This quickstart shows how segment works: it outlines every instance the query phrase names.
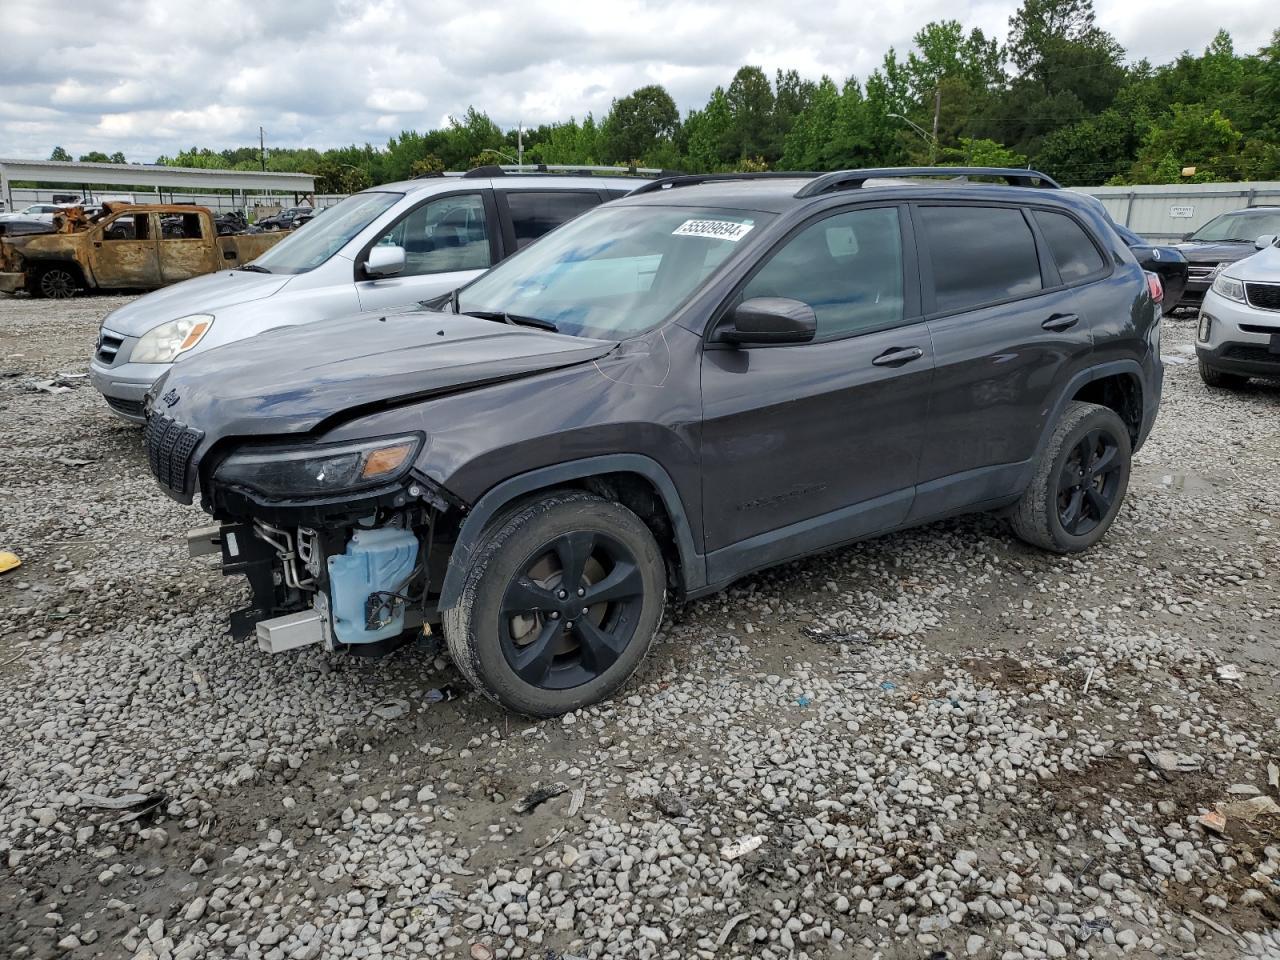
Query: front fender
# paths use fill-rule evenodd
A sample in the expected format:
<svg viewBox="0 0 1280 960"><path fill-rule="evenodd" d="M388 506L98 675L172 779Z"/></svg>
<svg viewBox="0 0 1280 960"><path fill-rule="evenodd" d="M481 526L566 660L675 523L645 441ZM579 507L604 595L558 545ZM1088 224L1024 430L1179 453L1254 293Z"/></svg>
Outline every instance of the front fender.
<svg viewBox="0 0 1280 960"><path fill-rule="evenodd" d="M638 474L651 482L661 497L671 521L680 562L682 586L687 596L707 584L705 559L695 548L692 531L684 504L670 475L657 461L643 455L618 453L599 456L553 465L522 474L502 482L481 496L466 515L451 553L438 604L440 612L456 606L461 593L467 569L485 528L504 507L525 495L595 476L619 473Z"/></svg>

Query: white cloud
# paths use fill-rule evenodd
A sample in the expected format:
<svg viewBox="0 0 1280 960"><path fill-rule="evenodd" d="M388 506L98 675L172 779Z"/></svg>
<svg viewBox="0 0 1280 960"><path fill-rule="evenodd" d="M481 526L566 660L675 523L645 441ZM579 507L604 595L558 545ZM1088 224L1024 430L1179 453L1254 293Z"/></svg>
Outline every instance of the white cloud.
<svg viewBox="0 0 1280 960"><path fill-rule="evenodd" d="M371 90L364 103L367 108L376 112L383 113L418 112L425 109L429 99L420 92L408 89L397 89L380 87Z"/></svg>
<svg viewBox="0 0 1280 960"><path fill-rule="evenodd" d="M1019 0L917 0L910 4L870 6L863 0L641 0L576 5L552 0L314 0L229 0L200 6L151 0L4 0L5 55L0 58L0 142L6 155L45 157L56 143L73 153L124 150L130 159L148 161L195 144L217 148L256 143L258 125L266 127L269 146L324 146L382 141L406 127L425 129L474 105L505 127L606 113L612 100L647 82L665 84L683 110L698 106L743 63L797 70L804 76L866 77L890 46L904 53L914 32L930 20L954 18L1002 39ZM1275 23L1273 0L1095 0L1100 25L1114 33L1132 57L1165 62L1184 49L1203 49L1219 25L1231 31L1239 51L1252 52L1267 42Z"/></svg>

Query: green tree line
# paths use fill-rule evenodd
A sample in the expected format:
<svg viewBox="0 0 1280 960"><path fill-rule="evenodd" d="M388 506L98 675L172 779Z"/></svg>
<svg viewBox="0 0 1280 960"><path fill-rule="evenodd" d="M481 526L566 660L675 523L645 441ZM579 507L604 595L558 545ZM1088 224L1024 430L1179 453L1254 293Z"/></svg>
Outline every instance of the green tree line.
<svg viewBox="0 0 1280 960"><path fill-rule="evenodd" d="M891 48L868 77L803 79L795 70L778 70L771 78L758 66L744 65L700 107L681 115L672 97L659 85L646 85L614 101L603 119L588 115L523 130L525 163L639 165L698 172L745 170L823 170L849 167L959 163L1035 167L1068 184L1280 179L1280 29L1260 52L1236 53L1230 35L1220 30L1201 53L1184 52L1170 63L1129 62L1117 40L1097 25L1091 0L1025 0L1011 19L1004 44L952 19L928 23L917 32L904 56ZM266 169L316 173L318 191L344 193L429 172L509 161L516 156L518 132L501 128L474 106L439 130L406 130L380 147L368 143L325 150L269 148ZM257 170L263 160L257 145L222 150L194 147L158 161L172 165ZM96 152L80 159L122 160Z"/></svg>

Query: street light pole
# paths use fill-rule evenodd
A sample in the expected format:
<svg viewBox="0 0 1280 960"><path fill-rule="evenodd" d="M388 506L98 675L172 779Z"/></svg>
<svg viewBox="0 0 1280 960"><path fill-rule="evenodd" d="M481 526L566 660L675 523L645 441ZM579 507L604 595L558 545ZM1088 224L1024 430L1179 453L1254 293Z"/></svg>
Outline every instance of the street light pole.
<svg viewBox="0 0 1280 960"><path fill-rule="evenodd" d="M926 141L930 148L930 165L935 165L937 160L938 146L937 135L933 135L908 118L900 114L890 112L887 116L891 118L899 119L906 123Z"/></svg>

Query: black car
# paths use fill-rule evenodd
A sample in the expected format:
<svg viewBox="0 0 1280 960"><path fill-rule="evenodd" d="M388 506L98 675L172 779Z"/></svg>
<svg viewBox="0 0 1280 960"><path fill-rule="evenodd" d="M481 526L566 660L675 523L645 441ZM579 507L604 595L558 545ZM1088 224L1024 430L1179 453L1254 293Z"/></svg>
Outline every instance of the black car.
<svg viewBox="0 0 1280 960"><path fill-rule="evenodd" d="M0 221L0 237L6 236L11 237L57 233L57 227L50 221L28 218L12 218L7 220Z"/></svg>
<svg viewBox="0 0 1280 960"><path fill-rule="evenodd" d="M1280 235L1280 206L1259 206L1226 213L1216 217L1190 235L1175 247L1186 257L1189 264L1189 280L1181 301L1168 300L1167 305L1199 306L1222 265L1233 263L1253 255L1256 251L1255 242L1259 237Z"/></svg>
<svg viewBox="0 0 1280 960"><path fill-rule="evenodd" d="M285 209L274 215L263 218L257 221L256 226L260 229L270 231L291 230L310 220L316 212L312 207L299 206Z"/></svg>
<svg viewBox="0 0 1280 960"><path fill-rule="evenodd" d="M1152 243L1126 227L1113 223L1113 227L1129 247L1135 258L1144 269L1157 275L1161 282L1163 294L1162 305L1171 312L1183 298L1189 279L1189 265L1183 253L1176 247Z"/></svg>
<svg viewBox="0 0 1280 960"><path fill-rule="evenodd" d="M668 597L697 598L762 568L864 538L967 512L1003 510L1022 539L1059 554L1090 548L1114 522L1128 483L1131 456L1151 430L1161 393L1160 314L1143 269L1092 203L1027 170L909 168L808 175L717 175L663 179L586 213L523 249L432 309L369 315L271 331L179 362L149 394L146 445L152 471L167 493L186 503L196 497L221 525L191 536L192 552L221 551L224 572L246 574L255 600L232 624L271 651L314 642L359 652L396 645L423 624L440 624L458 669L487 696L520 713L551 716L602 699L620 687L647 653ZM925 179L960 172L970 183Z"/></svg>

